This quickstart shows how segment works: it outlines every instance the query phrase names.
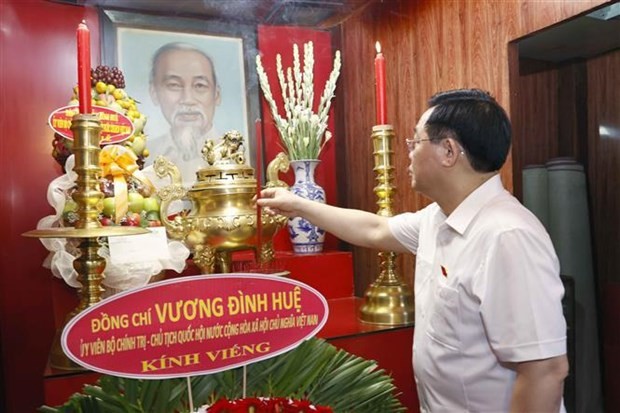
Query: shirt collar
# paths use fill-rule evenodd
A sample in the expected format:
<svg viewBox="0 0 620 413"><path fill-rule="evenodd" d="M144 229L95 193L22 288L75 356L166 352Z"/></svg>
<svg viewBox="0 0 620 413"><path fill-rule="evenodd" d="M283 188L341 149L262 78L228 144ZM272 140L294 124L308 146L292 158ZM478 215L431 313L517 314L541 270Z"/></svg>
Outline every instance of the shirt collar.
<svg viewBox="0 0 620 413"><path fill-rule="evenodd" d="M445 222L449 226L461 235L464 233L471 222L481 209L492 199L505 191L499 173L489 179L477 188L464 199L448 217Z"/></svg>

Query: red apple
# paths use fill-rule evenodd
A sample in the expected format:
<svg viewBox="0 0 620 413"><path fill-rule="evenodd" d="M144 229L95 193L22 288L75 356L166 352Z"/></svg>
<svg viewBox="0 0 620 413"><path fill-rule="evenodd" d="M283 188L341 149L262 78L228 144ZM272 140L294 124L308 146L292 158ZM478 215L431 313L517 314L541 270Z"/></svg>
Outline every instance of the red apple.
<svg viewBox="0 0 620 413"><path fill-rule="evenodd" d="M114 220L104 215L100 215L99 220L100 224L104 226L114 226L115 224Z"/></svg>
<svg viewBox="0 0 620 413"><path fill-rule="evenodd" d="M124 226L140 226L141 219L140 214L136 213L128 213L126 216L121 219L121 225Z"/></svg>

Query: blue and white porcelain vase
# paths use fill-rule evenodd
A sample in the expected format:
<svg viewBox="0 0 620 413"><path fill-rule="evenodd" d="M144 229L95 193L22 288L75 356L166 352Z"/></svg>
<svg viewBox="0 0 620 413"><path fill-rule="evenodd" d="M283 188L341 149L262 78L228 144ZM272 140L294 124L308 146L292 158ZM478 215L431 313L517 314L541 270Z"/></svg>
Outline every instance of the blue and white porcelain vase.
<svg viewBox="0 0 620 413"><path fill-rule="evenodd" d="M307 254L320 253L323 249L325 234L324 230L299 217L289 218L288 226L290 237L294 252L298 254ZM323 203L326 202L324 189L318 185L314 180L315 169L321 160L296 160L290 162L295 175L295 183L290 187L291 192L303 198Z"/></svg>

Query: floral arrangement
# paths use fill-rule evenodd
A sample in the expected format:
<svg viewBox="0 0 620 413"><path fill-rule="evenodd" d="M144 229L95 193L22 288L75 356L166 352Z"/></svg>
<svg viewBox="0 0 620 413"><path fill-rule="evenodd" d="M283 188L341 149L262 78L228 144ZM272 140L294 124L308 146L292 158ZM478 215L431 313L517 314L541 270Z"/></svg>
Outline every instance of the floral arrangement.
<svg viewBox="0 0 620 413"><path fill-rule="evenodd" d="M225 398L219 400L211 406L205 408L205 410L200 409L198 413L275 413L333 413L332 408L320 406L314 406L309 400L296 400L282 397L270 398L254 397L234 400L229 400Z"/></svg>
<svg viewBox="0 0 620 413"><path fill-rule="evenodd" d="M313 76L314 60L313 43L309 42L304 45L303 72L301 65L298 44L293 45L293 67L287 68L285 75L282 65L281 55L277 54L276 60L278 80L282 95L285 117L281 116L272 94L268 79L262 64L260 54L256 58L256 64L261 88L268 103L281 139L291 160L317 159L326 143L331 139L332 134L327 129L330 108L341 66L340 52L336 51L332 70L323 90L316 112L314 112L314 91Z"/></svg>

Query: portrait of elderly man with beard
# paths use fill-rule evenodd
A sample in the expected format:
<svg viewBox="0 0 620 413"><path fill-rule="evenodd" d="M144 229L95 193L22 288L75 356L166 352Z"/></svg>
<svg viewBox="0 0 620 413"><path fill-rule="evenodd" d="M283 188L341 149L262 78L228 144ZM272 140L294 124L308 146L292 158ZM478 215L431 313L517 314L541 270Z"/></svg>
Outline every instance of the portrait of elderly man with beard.
<svg viewBox="0 0 620 413"><path fill-rule="evenodd" d="M196 181L196 171L206 165L200 153L206 139L211 139L218 143L223 134L215 128L213 121L216 108L221 102L221 92L212 58L199 48L189 44L174 42L163 45L153 54L149 85L149 89L152 100L160 109L171 128L166 132L149 139L149 164L153 162L158 155L163 155L175 164L181 172L184 186L189 187Z"/></svg>

